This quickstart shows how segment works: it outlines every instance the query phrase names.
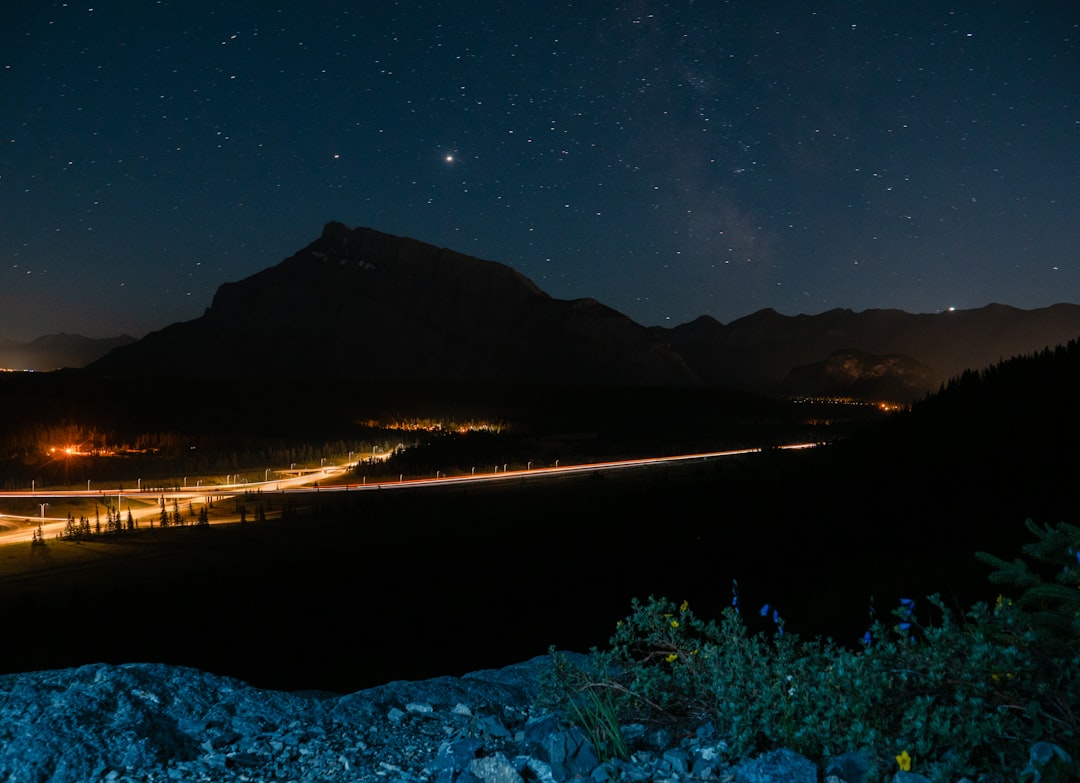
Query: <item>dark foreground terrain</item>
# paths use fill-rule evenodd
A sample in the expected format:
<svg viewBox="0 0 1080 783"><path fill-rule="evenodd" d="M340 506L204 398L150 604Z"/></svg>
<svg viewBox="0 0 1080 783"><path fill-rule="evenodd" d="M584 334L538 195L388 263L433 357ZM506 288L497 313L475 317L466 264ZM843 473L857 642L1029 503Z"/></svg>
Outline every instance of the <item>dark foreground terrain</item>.
<svg viewBox="0 0 1080 783"><path fill-rule="evenodd" d="M690 602L699 616L714 617L731 604L733 579L738 581L744 616L775 632L756 612L767 601L786 620L786 631L857 644L875 609L886 622L900 597L919 599L935 591L959 611L999 593L973 555L982 549L1011 559L1028 539L1023 520L1077 523L1080 456L1080 342L963 376L910 412L843 430L835 446L798 452L775 451L672 469L481 488L329 495L288 517L236 526L167 530L134 539L123 557L101 557L80 567L50 568L63 547L120 548L118 543L51 544L35 550L31 574L0 578L0 672L66 667L83 663L144 661L185 664L271 688L349 691L393 679L452 674L523 660L555 646L578 651L605 641L634 598L653 594ZM481 410L537 433L579 433L596 421L588 447L609 457L784 441L830 428L821 415L792 420L786 407L701 395L604 394L597 390L585 395L534 395L523 417L521 395L504 396L506 412L480 400L438 398L460 416ZM218 437L235 440L260 424L330 435L352 408L354 423L366 406L344 394L292 421L277 421L262 414L289 410L291 395L241 384L181 406L175 392L152 398L133 388L89 387L85 394L62 377L30 394L6 384L9 411L72 417L97 416L106 432L112 420L143 431L155 420L167 432L222 429ZM0 558L31 558L30 544L0 553ZM386 403L411 416L408 402L382 392ZM404 452L441 460L447 456L435 448Z"/></svg>
<svg viewBox="0 0 1080 783"><path fill-rule="evenodd" d="M0 650L0 671L43 669L97 662L172 662L237 677L263 687L348 692L397 678L412 679L502 665L543 653L549 645L578 650L605 643L616 621L628 613L631 598L653 594L689 600L702 616L715 616L732 601L732 580L738 580L742 605L754 626L758 607L767 601L785 616L788 631L805 636L829 635L853 645L868 625L871 602L885 615L900 597L938 591L960 607L994 595L973 555L976 548L1012 554L1023 540L1022 517L1010 503L999 504L992 517L968 518L964 477L956 474L937 505L903 491L904 481L885 474L876 486L844 477L844 454L772 452L674 469L608 474L484 489L349 493L285 519L239 525L146 532L128 543L52 543L43 550L24 545L0 552L0 557L35 558L35 572L0 582L0 618L7 642ZM124 553L65 568L48 567L50 553L76 546Z"/></svg>

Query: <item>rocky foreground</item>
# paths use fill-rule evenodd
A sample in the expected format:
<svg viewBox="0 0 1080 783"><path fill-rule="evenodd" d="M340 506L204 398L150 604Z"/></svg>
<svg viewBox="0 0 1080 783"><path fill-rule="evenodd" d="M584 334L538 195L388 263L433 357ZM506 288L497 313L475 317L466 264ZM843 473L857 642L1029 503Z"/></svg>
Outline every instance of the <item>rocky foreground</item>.
<svg viewBox="0 0 1080 783"><path fill-rule="evenodd" d="M733 766L723 762L724 741L708 723L683 732L637 725L624 728L635 749L632 761L601 764L581 732L534 708L540 674L551 662L545 656L504 668L414 682L400 681L348 695L275 692L188 668L155 664L91 665L70 669L0 676L0 779L15 783L113 781L436 781L440 783L501 783L626 780L631 781L703 780L730 783L863 783L866 767L857 753L835 759L825 768L784 749ZM898 771L893 783L922 783L924 777Z"/></svg>

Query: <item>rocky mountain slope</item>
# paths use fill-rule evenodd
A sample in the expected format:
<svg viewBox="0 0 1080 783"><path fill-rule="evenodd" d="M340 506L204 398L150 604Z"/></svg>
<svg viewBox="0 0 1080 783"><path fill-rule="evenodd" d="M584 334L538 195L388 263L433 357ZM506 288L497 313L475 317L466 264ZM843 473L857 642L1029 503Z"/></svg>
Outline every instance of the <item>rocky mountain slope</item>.
<svg viewBox="0 0 1080 783"><path fill-rule="evenodd" d="M630 760L601 763L582 731L562 725L558 717L533 708L541 672L551 665L547 656L504 668L414 682L399 681L348 695L267 691L193 669L155 664L88 665L73 669L0 676L0 777L20 783L156 783L160 781L261 783L265 781L383 781L458 783L561 783L573 780L721 780L733 783L817 783L820 771L836 783L866 783L866 759L853 752L818 764L784 748L747 760L726 758L726 741L710 723L680 728L629 724L622 729L634 752ZM929 783L922 775L899 773L893 783Z"/></svg>
<svg viewBox="0 0 1080 783"><path fill-rule="evenodd" d="M773 394L858 396L907 401L919 398L967 369L980 369L1008 357L1035 352L1080 336L1080 305L1063 304L1027 311L996 304L974 310L915 315L897 310L833 310L816 315L787 316L766 309L724 325L707 315L672 329L646 328L593 299L556 300L507 266L410 239L331 222L317 240L279 264L243 280L222 285L202 318L169 326L94 363L94 372L123 376L169 375L182 364L189 375L208 377L334 376L372 383L507 384L715 387Z"/></svg>

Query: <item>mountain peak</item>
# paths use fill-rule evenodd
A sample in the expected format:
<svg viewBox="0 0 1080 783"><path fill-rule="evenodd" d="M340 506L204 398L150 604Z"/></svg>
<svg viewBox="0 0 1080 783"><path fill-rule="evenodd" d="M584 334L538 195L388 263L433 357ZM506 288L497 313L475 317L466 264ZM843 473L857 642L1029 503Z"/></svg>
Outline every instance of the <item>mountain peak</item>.
<svg viewBox="0 0 1080 783"><path fill-rule="evenodd" d="M220 286L203 318L169 327L101 363L98 369L129 372L164 366L193 349L206 354L200 368L212 376L313 373L343 377L387 378L397 382L442 383L516 383L698 386L700 382L662 338L595 300L555 301L528 279L505 264L479 259L417 240L333 221L326 224L319 238L285 260L248 278ZM239 346L241 352L221 351L221 345Z"/></svg>

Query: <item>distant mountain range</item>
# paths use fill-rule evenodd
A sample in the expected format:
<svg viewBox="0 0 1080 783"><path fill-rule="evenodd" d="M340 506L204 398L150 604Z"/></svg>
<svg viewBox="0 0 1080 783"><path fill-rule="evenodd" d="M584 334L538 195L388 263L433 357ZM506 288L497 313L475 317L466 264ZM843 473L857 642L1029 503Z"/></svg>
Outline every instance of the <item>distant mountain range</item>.
<svg viewBox="0 0 1080 783"><path fill-rule="evenodd" d="M725 325L707 315L673 329L643 326L593 299L556 300L509 267L410 239L330 222L317 240L282 262L241 281L221 285L203 317L174 324L114 350L91 365L91 372L118 376L171 374L181 365L189 375L224 378L306 376L348 379L369 383L510 384L719 387L774 394L859 396L868 399L912 400L968 369L980 369L1004 358L1034 352L1080 336L1080 305L1064 304L1028 311L997 304L974 310L916 315L897 310L833 310L817 315L784 316L768 308Z"/></svg>
<svg viewBox="0 0 1080 783"><path fill-rule="evenodd" d="M30 342L21 342L6 340L0 341L0 369L15 370L50 371L63 368L80 368L102 357L114 348L129 344L136 340L127 334L112 338L96 339L82 336L60 333L40 337Z"/></svg>

